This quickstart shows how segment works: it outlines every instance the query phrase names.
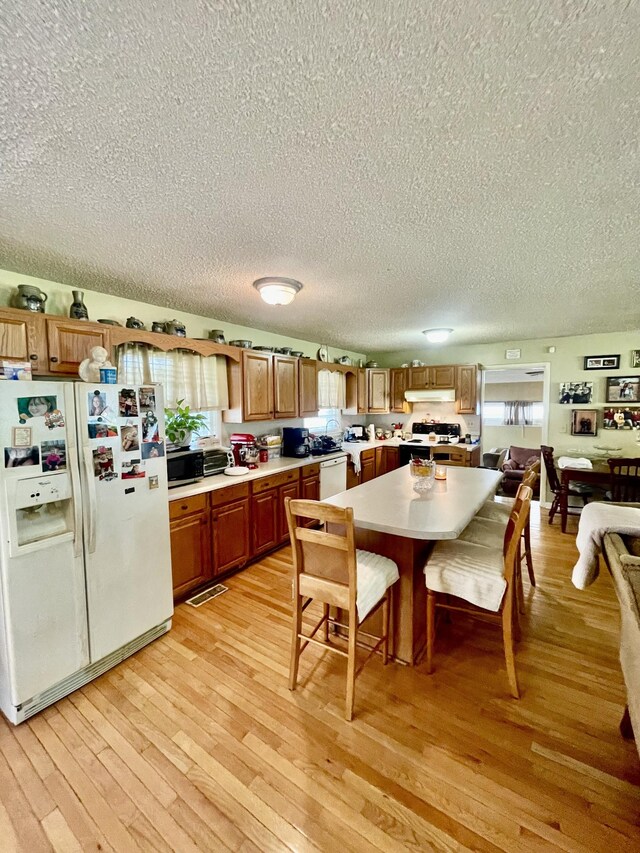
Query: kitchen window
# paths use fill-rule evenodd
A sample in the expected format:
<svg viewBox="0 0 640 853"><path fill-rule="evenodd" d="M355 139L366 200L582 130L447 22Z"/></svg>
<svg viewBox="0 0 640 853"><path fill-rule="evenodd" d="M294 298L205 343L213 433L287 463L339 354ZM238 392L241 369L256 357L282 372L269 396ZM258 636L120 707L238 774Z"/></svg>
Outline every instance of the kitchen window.
<svg viewBox="0 0 640 853"><path fill-rule="evenodd" d="M482 408L482 421L484 425L491 426L517 425L530 426L542 426L544 414L544 405L542 401L520 403L518 408L518 401L485 401Z"/></svg>

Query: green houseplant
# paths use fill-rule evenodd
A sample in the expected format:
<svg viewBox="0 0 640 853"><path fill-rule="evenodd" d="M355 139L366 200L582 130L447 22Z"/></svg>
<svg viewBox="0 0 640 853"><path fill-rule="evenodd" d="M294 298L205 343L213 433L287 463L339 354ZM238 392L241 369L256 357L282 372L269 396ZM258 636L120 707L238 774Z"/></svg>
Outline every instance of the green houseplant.
<svg viewBox="0 0 640 853"><path fill-rule="evenodd" d="M194 433L198 434L199 430L205 425L206 419L205 415L199 412L195 413L191 411L189 406L184 406L184 399L176 401L175 409L165 409L166 429L166 434L170 442L176 446L181 447L190 446L192 435Z"/></svg>

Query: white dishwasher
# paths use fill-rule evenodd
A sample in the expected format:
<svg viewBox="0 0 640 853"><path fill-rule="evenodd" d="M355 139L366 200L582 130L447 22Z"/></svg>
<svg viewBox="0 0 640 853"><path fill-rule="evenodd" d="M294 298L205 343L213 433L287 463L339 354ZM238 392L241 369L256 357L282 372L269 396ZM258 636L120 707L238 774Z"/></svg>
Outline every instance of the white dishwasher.
<svg viewBox="0 0 640 853"><path fill-rule="evenodd" d="M320 462L320 500L322 501L331 496L337 494L346 490L346 482L347 460L346 456L330 459Z"/></svg>

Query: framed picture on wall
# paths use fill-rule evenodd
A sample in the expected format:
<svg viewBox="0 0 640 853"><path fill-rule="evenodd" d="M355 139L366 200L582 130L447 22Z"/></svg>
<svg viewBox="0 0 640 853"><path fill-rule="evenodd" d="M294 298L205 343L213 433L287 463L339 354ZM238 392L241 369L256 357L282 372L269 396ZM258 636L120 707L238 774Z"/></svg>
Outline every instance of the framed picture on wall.
<svg viewBox="0 0 640 853"><path fill-rule="evenodd" d="M621 402L625 403L634 402L640 402L640 375L623 377L619 376L611 377L607 377L607 391L606 402Z"/></svg>
<svg viewBox="0 0 640 853"><path fill-rule="evenodd" d="M597 410L577 409L572 410L571 435L596 436L597 432Z"/></svg>
<svg viewBox="0 0 640 853"><path fill-rule="evenodd" d="M585 356L583 370L618 369L620 366L620 354L614 355Z"/></svg>
<svg viewBox="0 0 640 853"><path fill-rule="evenodd" d="M633 350L631 354L631 366L635 368L640 368L640 350Z"/></svg>
<svg viewBox="0 0 640 853"><path fill-rule="evenodd" d="M593 382L567 382L560 383L559 398L558 402L562 404L578 404L589 403L592 401L593 387Z"/></svg>

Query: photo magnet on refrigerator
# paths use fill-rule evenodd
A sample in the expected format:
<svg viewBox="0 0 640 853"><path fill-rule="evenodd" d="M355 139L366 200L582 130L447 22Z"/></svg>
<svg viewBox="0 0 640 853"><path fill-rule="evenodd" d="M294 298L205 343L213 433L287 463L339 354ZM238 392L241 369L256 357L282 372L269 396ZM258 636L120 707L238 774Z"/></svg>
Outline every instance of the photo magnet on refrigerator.
<svg viewBox="0 0 640 853"><path fill-rule="evenodd" d="M106 394L98 390L88 393L88 414L90 418L98 417L104 413L107 408Z"/></svg>
<svg viewBox="0 0 640 853"><path fill-rule="evenodd" d="M66 455L66 444L64 440L53 440L41 442L41 449L42 467L44 472L51 472L66 469L67 458Z"/></svg>
<svg viewBox="0 0 640 853"><path fill-rule="evenodd" d="M133 424L129 424L121 427L121 442L122 450L126 452L131 451L137 451L140 449L139 438L139 429L137 425Z"/></svg>
<svg viewBox="0 0 640 853"><path fill-rule="evenodd" d="M144 478L146 475L144 468L144 463L139 459L133 459L129 461L123 461L121 475L122 479Z"/></svg>
<svg viewBox="0 0 640 853"><path fill-rule="evenodd" d="M4 447L4 460L5 468L11 468L25 466L40 466L40 451L38 446L32 446L30 447Z"/></svg>
<svg viewBox="0 0 640 853"><path fill-rule="evenodd" d="M139 396L140 412L143 413L150 411L155 411L156 407L155 394L155 388L152 386L141 386L139 389Z"/></svg>
<svg viewBox="0 0 640 853"><path fill-rule="evenodd" d="M143 459L151 459L165 456L165 449L163 441L158 441L154 442L143 442L141 451Z"/></svg>
<svg viewBox="0 0 640 853"><path fill-rule="evenodd" d="M118 428L116 424L96 422L96 423L88 423L88 435L90 439L103 439L117 437L118 433Z"/></svg>
<svg viewBox="0 0 640 853"><path fill-rule="evenodd" d="M57 409L57 396L35 396L33 397L20 397L17 399L18 417L20 423L25 423L33 417L44 417Z"/></svg>
<svg viewBox="0 0 640 853"><path fill-rule="evenodd" d="M100 480L111 480L117 478L118 476L114 469L113 451L111 447L101 446L93 450L94 476Z"/></svg>
<svg viewBox="0 0 640 853"><path fill-rule="evenodd" d="M159 426L157 417L153 411L148 410L142 418L142 436L143 442L157 442L159 435Z"/></svg>
<svg viewBox="0 0 640 853"><path fill-rule="evenodd" d="M119 393L119 415L122 417L138 417L138 407L136 391L133 389L122 388Z"/></svg>

